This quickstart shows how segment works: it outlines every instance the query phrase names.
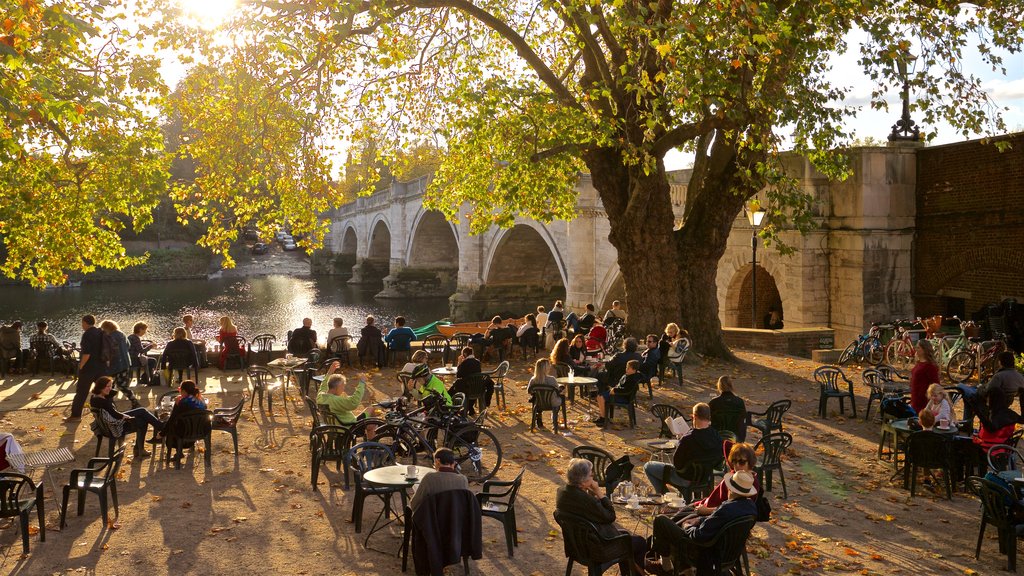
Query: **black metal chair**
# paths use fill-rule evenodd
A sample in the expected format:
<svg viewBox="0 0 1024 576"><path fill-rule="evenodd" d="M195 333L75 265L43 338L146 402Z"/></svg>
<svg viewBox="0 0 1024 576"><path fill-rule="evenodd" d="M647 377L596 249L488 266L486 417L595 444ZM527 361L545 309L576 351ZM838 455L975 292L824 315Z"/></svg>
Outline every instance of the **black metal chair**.
<svg viewBox="0 0 1024 576"><path fill-rule="evenodd" d="M165 461L174 460L176 469L180 469L184 450L189 447L194 451L195 442L203 441L205 450L204 461L206 466L211 465L211 438L213 413L206 410L185 413L177 416L168 421L164 429L165 437L164 441ZM175 448L172 456L171 448Z"/></svg>
<svg viewBox="0 0 1024 576"><path fill-rule="evenodd" d="M244 396L233 408L217 408L213 410L212 430L228 433L232 436L234 449L234 453L238 455L238 435L237 428L246 398Z"/></svg>
<svg viewBox="0 0 1024 576"><path fill-rule="evenodd" d="M499 363L506 360L506 355L511 351L513 339L516 331L515 327L508 326L503 328L493 330L491 333L491 340L490 347L497 351Z"/></svg>
<svg viewBox="0 0 1024 576"><path fill-rule="evenodd" d="M909 434L906 443L906 452L904 466L904 487L909 486L912 498L915 494L918 468L923 468L943 471L943 478L946 490L947 499L952 499L951 477L952 473L951 457L948 437L932 431L923 430Z"/></svg>
<svg viewBox="0 0 1024 576"><path fill-rule="evenodd" d="M281 388L281 383L273 373L268 368L261 366L249 366L246 371L253 397L257 397L262 411L264 398L266 395L268 410L272 411L272 396L274 392ZM256 403L250 403L250 409L251 411ZM282 402L284 402L284 394L282 390Z"/></svg>
<svg viewBox="0 0 1024 576"><path fill-rule="evenodd" d="M781 462L781 457L793 442L792 434L784 432L775 432L763 436L755 446L755 452L761 447L764 452L760 464L755 467L759 481L766 492L772 491L772 479L774 470L778 472L784 493L783 498L788 498L788 494Z"/></svg>
<svg viewBox="0 0 1024 576"><path fill-rule="evenodd" d="M838 367L830 366L822 366L814 371L813 376L820 388L819 407L818 413L821 418L827 418L827 401L831 398L838 398L840 407L840 414L845 415L844 399L849 397L853 417L856 417L855 395L853 389L853 384ZM840 389L841 383L845 383L846 390Z"/></svg>
<svg viewBox="0 0 1024 576"><path fill-rule="evenodd" d="M237 336L228 337L220 344L224 347L225 353L222 369L228 369L230 362L235 361L238 365L238 369L244 369L247 365L246 355L247 343L245 337Z"/></svg>
<svg viewBox="0 0 1024 576"><path fill-rule="evenodd" d="M532 350L533 356L537 356L542 348L540 333L537 328L531 326L525 330L523 334L519 338L519 345L521 349L524 360L528 358L528 350Z"/></svg>
<svg viewBox="0 0 1024 576"><path fill-rule="evenodd" d="M783 432L782 420L783 416L792 407L792 401L788 399L774 401L764 412L758 412L748 411L746 415L747 426L756 428L761 432L762 436L766 436L774 432ZM761 417L756 419L757 415Z"/></svg>
<svg viewBox="0 0 1024 576"><path fill-rule="evenodd" d="M739 442L745 441L747 412L743 410L736 409L730 405L728 408L711 409L711 426L724 437L729 433Z"/></svg>
<svg viewBox="0 0 1024 576"><path fill-rule="evenodd" d="M515 502L525 471L525 466L513 481L501 481L489 480L484 482L481 493L475 495L481 506L482 516L494 518L502 523L505 535L509 558L513 557L514 553L513 548L519 546L515 510Z"/></svg>
<svg viewBox="0 0 1024 576"><path fill-rule="evenodd" d="M186 377L190 379L194 379L198 377L198 371L197 358L187 350L173 350L169 352L164 352L164 358L166 361L166 366L170 371L172 375L176 372L178 377L178 382L183 381ZM173 378L164 384L173 387Z"/></svg>
<svg viewBox="0 0 1024 576"><path fill-rule="evenodd" d="M699 574L711 576L732 576L738 572L741 576L749 571L744 570L746 554L745 550L746 542L752 529L756 522L756 516L746 516L731 521L723 526L711 540L705 541L697 541L685 537L674 546L672 552L675 567L684 565L682 559L686 557L686 547L694 547L708 550L704 553L712 562L710 571L698 571Z"/></svg>
<svg viewBox="0 0 1024 576"><path fill-rule="evenodd" d="M421 349L427 352L428 359L435 358L443 362L448 362L448 354L449 342L448 338L440 334L436 334L426 337L421 343Z"/></svg>
<svg viewBox="0 0 1024 576"><path fill-rule="evenodd" d="M350 367L352 366L350 353L352 336L347 335L341 335L333 338L329 341L326 348L327 356L329 360L337 359L339 363Z"/></svg>
<svg viewBox="0 0 1024 576"><path fill-rule="evenodd" d="M683 384L683 378L682 380L683 371L682 366L685 360L685 358L690 348L690 341L684 337L676 345L675 356L676 354L676 360L667 360L667 368L670 368L674 372L673 376L677 378L680 388Z"/></svg>
<svg viewBox="0 0 1024 576"><path fill-rule="evenodd" d="M25 475L13 472L0 472L0 518L19 517L24 554L28 554L30 549L29 544L29 515L33 507L37 508L38 516L40 541L45 542L45 520L43 488L42 484L36 486L32 479ZM21 494L26 486L27 486L29 494Z"/></svg>
<svg viewBox="0 0 1024 576"><path fill-rule="evenodd" d="M385 466L393 465L396 457L388 447L378 442L363 442L352 447L347 453L344 458L349 468L353 471L356 491L354 496L351 520L355 525L355 533L361 533L362 515L365 498L370 495L380 497L385 506L382 514L390 510L389 500L394 493L398 492L402 500L402 509L406 504L406 494L404 489L364 485L363 474L371 470Z"/></svg>
<svg viewBox="0 0 1024 576"><path fill-rule="evenodd" d="M80 468L71 470L69 483L63 487L60 522L61 529L65 526L67 507L71 490L75 490L77 495L77 515L82 516L84 512L86 492L91 492L98 496L104 526L108 526L108 506L107 497L108 491L114 508L115 518L119 516L119 512L116 482L124 458L124 448L120 447L110 458L93 458L88 461L86 468Z"/></svg>
<svg viewBox="0 0 1024 576"><path fill-rule="evenodd" d="M611 491L607 485L605 473L608 467L615 459L610 453L598 447L586 445L581 445L576 447L572 451L572 457L585 459L591 462L593 467L593 476L596 481L610 493Z"/></svg>
<svg viewBox="0 0 1024 576"><path fill-rule="evenodd" d="M975 558L979 559L986 526L990 524L997 528L1000 553L1007 555L1007 570L1015 573L1016 567L1017 537L1016 530L1017 523L1014 519L1014 507L1015 497L1002 486L992 481L978 477L971 477L967 480L970 490L978 496L982 505L982 514L976 549Z"/></svg>
<svg viewBox="0 0 1024 576"><path fill-rule="evenodd" d="M415 337L407 334L396 334L388 347L388 363L393 367L400 366L399 362L407 362L411 354L411 344Z"/></svg>
<svg viewBox="0 0 1024 576"><path fill-rule="evenodd" d="M556 342L566 336L566 323L564 319L556 322L552 323L551 328L552 337L554 342Z"/></svg>
<svg viewBox="0 0 1024 576"><path fill-rule="evenodd" d="M364 442L374 441L378 439L384 440L384 435L375 432L384 427L386 423L382 418L364 418L349 426L340 426L348 430L341 439L341 450L343 450L343 456L354 446ZM351 470L349 461L343 457L344 478L344 488L349 490ZM387 447L389 443L393 444L397 441L393 434L384 443ZM369 436L372 429L375 433L374 437ZM396 452L392 450L393 455Z"/></svg>
<svg viewBox="0 0 1024 576"><path fill-rule="evenodd" d="M50 370L52 376L55 373L57 365L62 361L62 357L59 352L60 347L54 343L49 341L30 342L30 350L33 368L33 375L37 375L39 371L41 362L45 361Z"/></svg>
<svg viewBox="0 0 1024 576"><path fill-rule="evenodd" d="M689 420L684 413L674 406L667 404L653 404L650 409L651 414L655 416L659 421L661 426L659 433L659 438L673 438L674 436L666 423L666 419L674 419L680 417Z"/></svg>
<svg viewBox="0 0 1024 576"><path fill-rule="evenodd" d="M682 493L687 502L706 497L713 490L715 483L715 472L723 466L724 457L717 456L713 458L688 461L683 468L677 471L678 476L689 479L689 485L675 485L671 480L670 469L666 467L666 485L674 487Z"/></svg>
<svg viewBox="0 0 1024 576"><path fill-rule="evenodd" d="M249 349L250 355L248 362L250 364L266 364L272 360L272 350L276 338L273 334L265 333L254 336L250 341Z"/></svg>
<svg viewBox="0 0 1024 576"><path fill-rule="evenodd" d="M568 559L566 567L566 576L571 576L574 563L579 563L587 568L589 576L600 576L603 572L602 567L606 564L617 563L623 575L632 574L632 539L629 533L623 532L613 538L604 538L593 523L579 516L561 511L555 510L553 514L556 522L561 528L565 555Z"/></svg>
<svg viewBox="0 0 1024 576"><path fill-rule="evenodd" d="M465 405L466 414L471 415L476 413L477 405L482 413L485 408L486 388L488 381L488 375L483 373L478 373L467 376L462 379L460 391L464 393L466 398Z"/></svg>
<svg viewBox="0 0 1024 576"><path fill-rule="evenodd" d="M505 392L505 379L508 373L510 365L508 361L503 361L491 372L485 373L490 375L493 383L493 395L495 402L499 404L502 409L507 408Z"/></svg>
<svg viewBox="0 0 1024 576"><path fill-rule="evenodd" d="M535 427L539 422L542 426L542 419L545 412L552 412L553 432L559 433L558 412L561 410L565 427L568 428L566 401L559 396L558 390L549 388L535 389L531 397L532 405L531 432L535 431Z"/></svg>
<svg viewBox="0 0 1024 576"><path fill-rule="evenodd" d="M104 439L108 440L108 456L112 458L116 447L123 447L125 439L124 432L120 435L115 435L102 415L100 409L90 409L94 421L91 427L97 442L94 456L98 456Z"/></svg>

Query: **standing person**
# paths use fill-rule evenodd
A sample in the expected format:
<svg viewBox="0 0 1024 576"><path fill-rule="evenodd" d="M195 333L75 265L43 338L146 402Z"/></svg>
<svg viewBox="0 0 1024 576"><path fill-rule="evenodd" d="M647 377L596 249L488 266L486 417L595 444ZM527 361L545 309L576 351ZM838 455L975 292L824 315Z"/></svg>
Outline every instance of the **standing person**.
<svg viewBox="0 0 1024 576"><path fill-rule="evenodd" d="M237 330L230 317L224 316L219 319L220 329L217 336L217 340L220 344L221 348L218 361L218 366L222 371L226 365L226 359L230 353L240 353L239 346L237 339L238 335Z"/></svg>
<svg viewBox="0 0 1024 576"><path fill-rule="evenodd" d="M372 315L368 315L365 320L365 324L361 331L360 341L357 344L357 351L361 364L366 357L372 359L376 366L381 366L384 364L383 358L384 354L383 337L382 333L379 328L375 326L375 319Z"/></svg>
<svg viewBox="0 0 1024 576"><path fill-rule="evenodd" d="M434 471L424 475L409 502L409 508L415 513L428 496L441 492L450 490L469 489L467 478L456 470L456 456L453 450L443 447L435 450L433 456Z"/></svg>
<svg viewBox="0 0 1024 576"><path fill-rule="evenodd" d="M744 400L736 395L734 391L734 386L730 376L723 375L718 380L716 386L719 395L709 401L711 414L722 413L740 414L745 416L746 412ZM739 424L739 430L736 431L737 439L742 442L745 438L746 424L742 420Z"/></svg>
<svg viewBox="0 0 1024 576"><path fill-rule="evenodd" d="M115 437L120 437L131 431L136 431L134 454L135 458L144 458L150 456L150 452L144 449L144 442L155 443L157 439L144 440L148 426L152 425L155 432L162 431L164 424L153 414L144 408L138 407L122 413L117 410L110 396L113 386L113 379L109 376L99 376L93 386L90 401L91 408L101 410L101 416Z"/></svg>
<svg viewBox="0 0 1024 576"><path fill-rule="evenodd" d="M627 313L622 309L620 300L613 300L611 309L607 310L602 321L606 324L613 318L620 320L625 323L627 320Z"/></svg>
<svg viewBox="0 0 1024 576"><path fill-rule="evenodd" d="M611 539L627 532L618 528L614 525L616 518L615 510L608 495L602 494L603 490L593 477L593 465L589 460L574 458L570 460L566 476L568 484L558 489L556 497L556 511L575 515L587 520L595 525L599 534L602 539ZM643 573L639 568L643 566L643 560L647 550L647 541L639 536L631 535L634 568L633 573Z"/></svg>
<svg viewBox="0 0 1024 576"><path fill-rule="evenodd" d="M719 434L711 425L711 410L709 404L700 403L693 405L692 412L693 426L688 434L680 439L673 456L673 463L649 462L643 466L643 470L658 494L664 494L669 483L675 486L688 486L698 478L683 477L680 473L691 460L707 461L723 455L723 443Z"/></svg>
<svg viewBox="0 0 1024 576"><path fill-rule="evenodd" d="M105 320L100 323L100 327L104 334L105 341L104 348L109 348L109 358L105 359L106 370L105 374L112 377L116 388L122 392L131 403L133 408L141 406L129 387L131 376L131 363L128 343L124 334L119 330L119 326L112 320Z"/></svg>
<svg viewBox="0 0 1024 576"><path fill-rule="evenodd" d="M917 342L915 350L917 362L911 371L910 383L911 405L916 414L924 409L928 401L927 389L932 383L939 383L939 368L936 362L933 346L928 340L922 339Z"/></svg>
<svg viewBox="0 0 1024 576"><path fill-rule="evenodd" d="M129 353L133 369L138 366L142 368L139 381L144 384L151 385L155 385L154 373L157 363L157 359L148 356L148 352L152 348L152 344L143 344L142 339L146 334L149 326L143 322L138 322L133 327L133 333L127 337L129 348Z"/></svg>
<svg viewBox="0 0 1024 576"><path fill-rule="evenodd" d="M80 343L80 356L76 392L72 404L70 416L65 420L70 421L80 420L83 408L93 385L103 374L105 367L102 360L103 332L96 325L96 319L92 314L82 316L82 324L83 333Z"/></svg>
<svg viewBox="0 0 1024 576"><path fill-rule="evenodd" d="M317 348L317 332L311 328L312 324L312 318L303 318L302 322L302 326L293 331L287 346L289 352L295 355L304 357L308 355L313 349Z"/></svg>

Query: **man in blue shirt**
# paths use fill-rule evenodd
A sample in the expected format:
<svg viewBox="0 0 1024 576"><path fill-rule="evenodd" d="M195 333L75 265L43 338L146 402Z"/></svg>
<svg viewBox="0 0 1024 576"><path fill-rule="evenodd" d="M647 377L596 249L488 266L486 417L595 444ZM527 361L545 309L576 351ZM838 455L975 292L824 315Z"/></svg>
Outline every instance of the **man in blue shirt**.
<svg viewBox="0 0 1024 576"><path fill-rule="evenodd" d="M411 343L416 337L414 331L410 328L405 326L406 320L402 315L395 318L395 328L391 329L384 338L389 350L393 353L398 352L402 352L407 353L411 351Z"/></svg>

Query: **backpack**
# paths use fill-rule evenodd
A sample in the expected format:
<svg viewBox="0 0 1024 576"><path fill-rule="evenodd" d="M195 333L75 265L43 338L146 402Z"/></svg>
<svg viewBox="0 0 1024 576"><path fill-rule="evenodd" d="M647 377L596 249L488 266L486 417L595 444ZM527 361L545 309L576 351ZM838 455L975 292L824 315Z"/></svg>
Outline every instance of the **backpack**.
<svg viewBox="0 0 1024 576"><path fill-rule="evenodd" d="M916 416L916 412L901 398L886 398L881 401L880 409L884 414L888 414L896 419L904 419Z"/></svg>
<svg viewBox="0 0 1024 576"><path fill-rule="evenodd" d="M105 366L110 366L117 352L118 347L111 334L104 331L102 337L101 360Z"/></svg>

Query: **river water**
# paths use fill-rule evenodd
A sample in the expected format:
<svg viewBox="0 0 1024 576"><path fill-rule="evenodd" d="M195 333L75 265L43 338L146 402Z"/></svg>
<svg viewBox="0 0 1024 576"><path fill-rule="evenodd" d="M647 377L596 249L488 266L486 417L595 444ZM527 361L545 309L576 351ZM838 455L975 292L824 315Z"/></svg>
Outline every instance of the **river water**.
<svg viewBox="0 0 1024 576"><path fill-rule="evenodd" d="M448 316L448 299L376 300L372 296L377 290L365 290L346 285L344 280L336 277L300 278L285 276L266 277L85 284L80 287L40 291L24 286L0 286L0 322L7 326L17 318L25 324L22 330L25 347L39 320L47 320L50 332L59 340L79 341L81 333L81 316L94 313L98 320L111 319L118 323L125 334L130 334L134 323L142 321L149 325L147 337L158 342L170 337L173 329L180 325L183 314L190 313L197 319L192 337L209 340L218 333L220 316L231 317L240 335L249 338L260 333L271 333L277 337L277 345L282 346L286 331L299 327L303 317L310 317L321 341L325 339L334 317L342 317L350 332L357 336L369 313L377 317L377 326L390 327L395 315L405 315L410 326L417 327Z"/></svg>

